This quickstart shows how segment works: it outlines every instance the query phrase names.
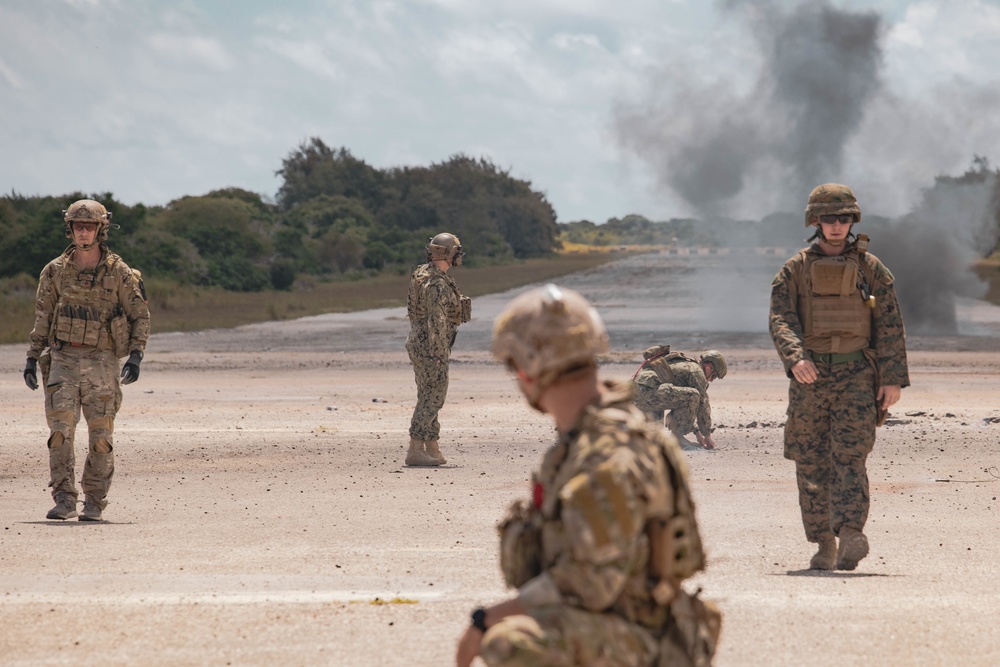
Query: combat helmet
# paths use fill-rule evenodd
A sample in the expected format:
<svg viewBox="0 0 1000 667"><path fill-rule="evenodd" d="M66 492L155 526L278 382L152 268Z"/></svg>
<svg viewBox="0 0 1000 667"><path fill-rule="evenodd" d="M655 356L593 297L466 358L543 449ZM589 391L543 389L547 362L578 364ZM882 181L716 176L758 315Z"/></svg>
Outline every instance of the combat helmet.
<svg viewBox="0 0 1000 667"><path fill-rule="evenodd" d="M711 364L714 370L715 376L720 379L724 378L727 372L727 367L726 362L722 354L717 350L712 349L707 351L701 355L700 360L707 363Z"/></svg>
<svg viewBox="0 0 1000 667"><path fill-rule="evenodd" d="M92 222L98 225L95 241L101 243L107 240L112 214L99 202L89 199L82 199L74 202L63 212L66 237L72 238L72 222Z"/></svg>
<svg viewBox="0 0 1000 667"><path fill-rule="evenodd" d="M854 193L848 186L835 183L828 183L815 187L810 194L805 211L805 228L813 225L811 218L829 214L853 214L855 223L861 222L861 211Z"/></svg>
<svg viewBox="0 0 1000 667"><path fill-rule="evenodd" d="M536 379L536 393L528 398L530 404L537 409L540 391L572 371L596 366L598 356L609 351L608 336L604 325L596 310L577 292L549 284L520 295L510 302L495 320L493 332L492 353L495 359Z"/></svg>
<svg viewBox="0 0 1000 667"><path fill-rule="evenodd" d="M463 258L465 254L462 250L462 246L459 239L456 235L445 232L438 234L429 240L429 244L426 248L427 256L428 261L443 260L448 262L453 266L460 266Z"/></svg>

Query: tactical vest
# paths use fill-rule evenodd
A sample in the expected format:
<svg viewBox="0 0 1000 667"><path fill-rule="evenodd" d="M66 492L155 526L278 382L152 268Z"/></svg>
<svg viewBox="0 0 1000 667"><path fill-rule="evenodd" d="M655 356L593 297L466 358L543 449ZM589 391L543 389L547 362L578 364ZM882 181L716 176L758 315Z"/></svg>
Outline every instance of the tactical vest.
<svg viewBox="0 0 1000 667"><path fill-rule="evenodd" d="M427 316L425 305L420 297L420 292L425 284L434 277L435 272L432 264L428 263L416 267L411 273L407 301L407 314L410 321L423 321ZM445 304L448 310L449 321L455 325L466 323L471 319L471 298L462 295L453 279L443 272L437 271L456 295L456 302Z"/></svg>
<svg viewBox="0 0 1000 667"><path fill-rule="evenodd" d="M93 271L77 270L68 258L54 277L55 287L59 295L51 325L49 339L53 345L91 346L96 348L113 350L117 358L128 355L129 327L118 297L118 279L113 272L121 257L109 252ZM138 272L133 272L132 280L139 282Z"/></svg>
<svg viewBox="0 0 1000 667"><path fill-rule="evenodd" d="M798 308L804 329L806 349L821 353L847 353L865 349L870 346L872 311L866 306L860 286L864 269L858 253L852 252L834 257L823 256L812 252L802 251L804 255L798 293Z"/></svg>
<svg viewBox="0 0 1000 667"><path fill-rule="evenodd" d="M644 364L645 368L652 370L657 374L660 383L675 384L675 376L670 366L671 362L681 361L698 362L680 352L673 352L662 356L653 358Z"/></svg>

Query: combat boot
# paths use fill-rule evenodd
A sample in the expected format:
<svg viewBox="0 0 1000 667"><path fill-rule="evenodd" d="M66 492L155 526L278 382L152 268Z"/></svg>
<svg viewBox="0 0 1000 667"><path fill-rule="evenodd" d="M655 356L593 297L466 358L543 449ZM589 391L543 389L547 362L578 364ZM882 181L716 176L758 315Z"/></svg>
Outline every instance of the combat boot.
<svg viewBox="0 0 1000 667"><path fill-rule="evenodd" d="M425 449L428 456L432 459L433 463L432 465L443 465L446 463L446 459L441 452L439 447L438 440L427 440L429 441L424 441Z"/></svg>
<svg viewBox="0 0 1000 667"><path fill-rule="evenodd" d="M410 466L432 466L437 465L431 457L424 451L424 441L411 437L408 451L405 460L405 465Z"/></svg>
<svg viewBox="0 0 1000 667"><path fill-rule="evenodd" d="M66 520L77 516L77 496L66 493L57 493L55 499L57 504L46 514L46 519L55 520Z"/></svg>
<svg viewBox="0 0 1000 667"><path fill-rule="evenodd" d="M822 536L819 541L819 548L810 561L810 570L834 570L837 563L837 541L835 536L831 534L827 534Z"/></svg>
<svg viewBox="0 0 1000 667"><path fill-rule="evenodd" d="M854 570L859 562L869 554L869 546L867 538L862 532L852 528L845 527L840 530L839 541L839 546L837 556L837 569L844 570Z"/></svg>
<svg viewBox="0 0 1000 667"><path fill-rule="evenodd" d="M89 521L93 522L102 521L102 510L107 506L107 501L101 500L97 500L94 496L87 494L85 498L83 511L79 515L79 521Z"/></svg>

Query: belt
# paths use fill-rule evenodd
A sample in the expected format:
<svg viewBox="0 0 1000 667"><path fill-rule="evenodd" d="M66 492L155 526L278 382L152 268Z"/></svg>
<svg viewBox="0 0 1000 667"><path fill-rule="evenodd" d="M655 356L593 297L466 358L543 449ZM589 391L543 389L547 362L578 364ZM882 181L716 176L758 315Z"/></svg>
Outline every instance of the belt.
<svg viewBox="0 0 1000 667"><path fill-rule="evenodd" d="M828 364L837 364L863 360L865 357L863 350L858 350L848 353L826 353L822 354L813 351L809 351L809 355L813 360Z"/></svg>

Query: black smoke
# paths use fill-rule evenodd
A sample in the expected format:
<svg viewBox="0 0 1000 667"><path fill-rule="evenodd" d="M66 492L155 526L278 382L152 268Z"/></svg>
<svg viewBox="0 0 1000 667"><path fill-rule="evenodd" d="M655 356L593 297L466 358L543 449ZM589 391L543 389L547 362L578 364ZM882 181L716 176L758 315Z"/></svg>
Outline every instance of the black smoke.
<svg viewBox="0 0 1000 667"><path fill-rule="evenodd" d="M937 99L906 100L884 81L884 41L890 27L878 12L843 10L826 1L789 4L754 0L726 0L719 20L736 20L755 47L740 78L703 82L698 79L699 68L668 63L651 82L645 99L619 103L615 111L615 132L621 146L652 169L658 190L678 196L705 221L720 217L744 219L791 211L800 221L810 189L824 182L845 182L855 190L865 215L877 214L882 202L905 202L907 214L872 231L874 251L897 276L897 289L908 330L917 333L957 334L956 297L981 297L984 288L970 264L996 246L998 236L996 179L984 178L980 184L939 179L918 198L912 197L919 174L936 173L954 160L954 148L962 134L953 121L970 115L1000 131L994 108L980 102L997 99L996 91L971 89L963 84L944 86L955 94ZM806 233L802 226L788 229L789 246ZM732 266L731 288L743 287L737 266ZM721 278L716 274L710 283L718 288ZM864 221L856 232L869 232Z"/></svg>

